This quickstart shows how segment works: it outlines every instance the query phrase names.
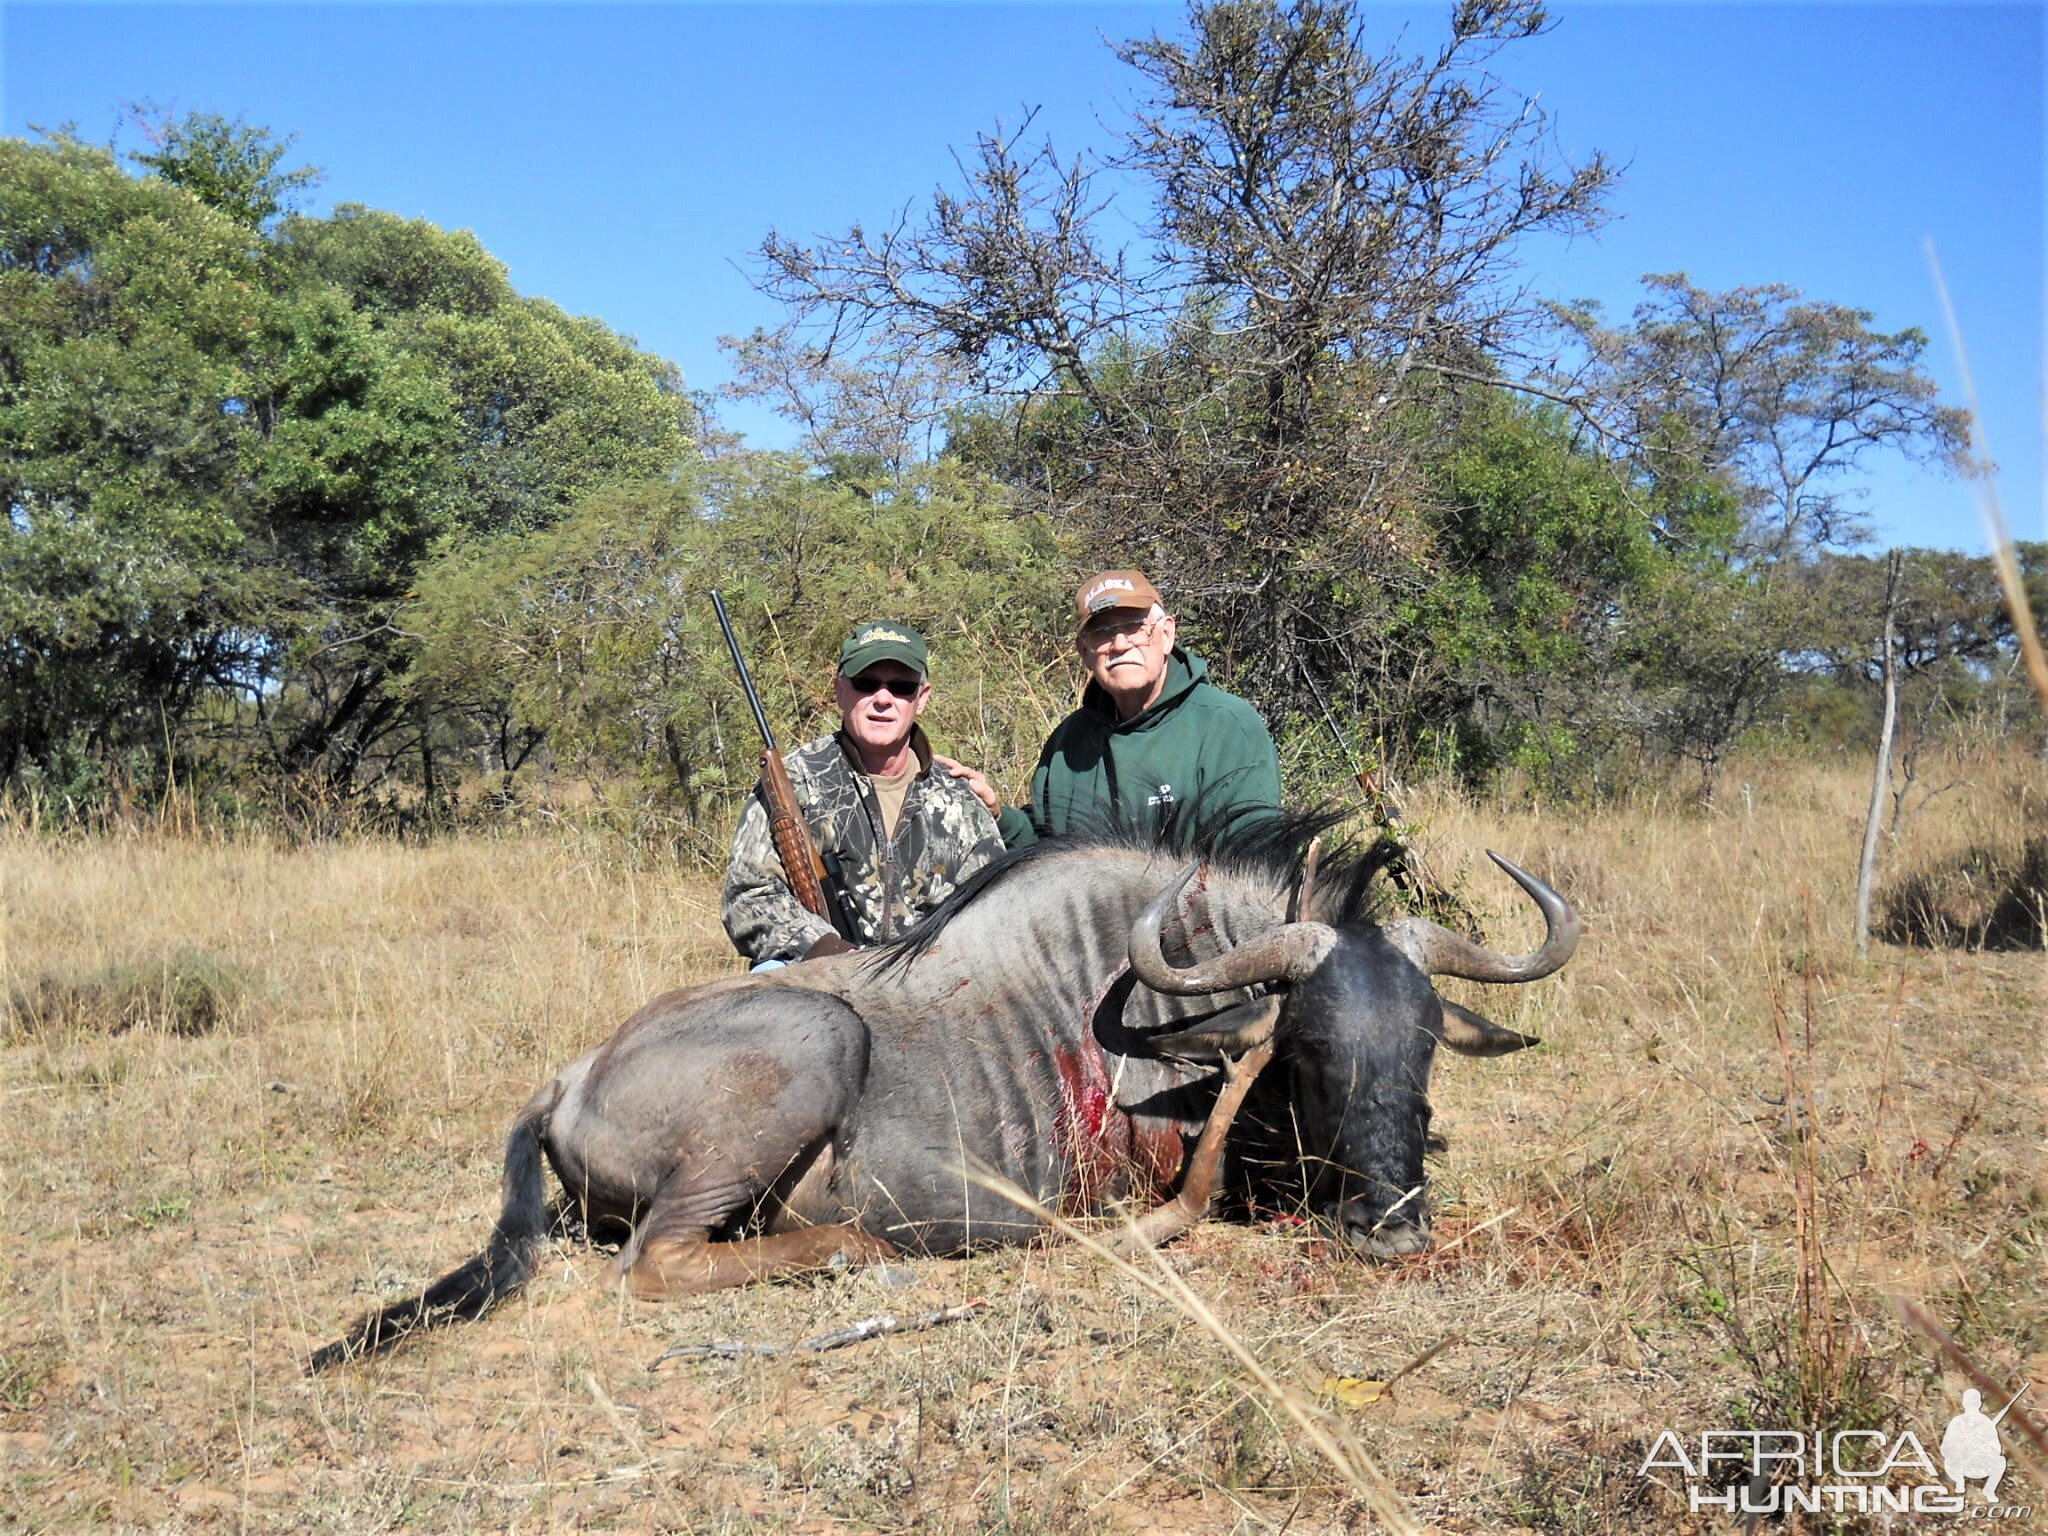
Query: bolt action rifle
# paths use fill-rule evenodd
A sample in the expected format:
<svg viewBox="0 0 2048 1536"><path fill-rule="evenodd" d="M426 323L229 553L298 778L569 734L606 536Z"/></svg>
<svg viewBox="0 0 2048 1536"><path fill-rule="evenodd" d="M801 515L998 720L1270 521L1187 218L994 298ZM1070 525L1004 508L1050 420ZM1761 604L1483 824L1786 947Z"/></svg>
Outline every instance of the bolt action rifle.
<svg viewBox="0 0 2048 1536"><path fill-rule="evenodd" d="M857 931L836 872L821 855L811 837L784 762L718 591L710 592L714 608L763 742L759 788L769 815L773 843L793 894L805 909L831 923L841 938L858 944Z"/></svg>

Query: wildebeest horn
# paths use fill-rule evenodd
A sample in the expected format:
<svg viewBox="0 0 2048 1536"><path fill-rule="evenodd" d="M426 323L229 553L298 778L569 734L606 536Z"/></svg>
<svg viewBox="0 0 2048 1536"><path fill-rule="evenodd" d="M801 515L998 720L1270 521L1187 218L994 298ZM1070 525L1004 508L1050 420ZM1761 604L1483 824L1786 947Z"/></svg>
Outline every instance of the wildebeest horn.
<svg viewBox="0 0 2048 1536"><path fill-rule="evenodd" d="M1444 1013L1442 1043L1451 1049L1465 1055L1487 1057L1503 1055L1540 1044L1540 1039L1501 1026L1473 1011L1446 999L1440 999Z"/></svg>
<svg viewBox="0 0 2048 1536"><path fill-rule="evenodd" d="M1304 856L1302 872L1291 896L1287 911L1287 921L1294 924L1311 907L1317 882L1322 839L1319 834L1309 842Z"/></svg>
<svg viewBox="0 0 2048 1536"><path fill-rule="evenodd" d="M1569 903L1549 886L1499 854L1489 850L1488 856L1524 889L1543 913L1547 927L1545 942L1536 951L1519 957L1501 955L1459 934L1419 917L1399 918L1384 925L1384 934L1428 973L1487 982L1526 982L1546 976L1561 968L1572 955L1580 934L1580 924Z"/></svg>
<svg viewBox="0 0 2048 1536"><path fill-rule="evenodd" d="M1131 970L1146 986L1171 995L1198 995L1304 977L1324 959L1338 940L1335 931L1324 923L1293 922L1237 946L1205 963L1181 969L1165 959L1161 938L1162 926L1198 865L1192 863L1148 904L1133 925L1129 945Z"/></svg>

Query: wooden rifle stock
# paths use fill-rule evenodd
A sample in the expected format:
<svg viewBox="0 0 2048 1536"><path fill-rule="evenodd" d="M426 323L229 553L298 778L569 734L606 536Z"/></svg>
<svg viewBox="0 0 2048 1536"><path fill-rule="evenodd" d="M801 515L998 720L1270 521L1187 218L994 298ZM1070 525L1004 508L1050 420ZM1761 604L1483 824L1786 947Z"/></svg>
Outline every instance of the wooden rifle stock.
<svg viewBox="0 0 2048 1536"><path fill-rule="evenodd" d="M807 910L832 922L834 915L828 907L824 889L825 869L800 810L782 756L771 744L761 756L760 788L769 813L772 839L793 894Z"/></svg>
<svg viewBox="0 0 2048 1536"><path fill-rule="evenodd" d="M827 891L828 870L811 837L786 768L718 591L713 589L710 596L745 695L751 707L764 748L761 759L760 790L769 815L772 840L793 895L806 910L827 920L844 939L854 939L852 920L842 900L832 900Z"/></svg>

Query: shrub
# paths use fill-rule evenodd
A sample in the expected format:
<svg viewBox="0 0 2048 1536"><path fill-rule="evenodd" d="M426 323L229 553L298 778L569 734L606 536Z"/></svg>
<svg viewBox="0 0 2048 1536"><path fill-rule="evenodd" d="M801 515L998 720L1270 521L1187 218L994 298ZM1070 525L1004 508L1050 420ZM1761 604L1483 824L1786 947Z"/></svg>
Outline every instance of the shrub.
<svg viewBox="0 0 2048 1536"><path fill-rule="evenodd" d="M229 961L201 951L180 949L165 958L112 964L85 975L43 977L13 988L5 1000L4 1033L17 1039L44 1033L119 1033L138 1028L155 1028L178 1036L204 1035L228 1021L247 988L247 976Z"/></svg>
<svg viewBox="0 0 2048 1536"><path fill-rule="evenodd" d="M2006 950L2042 948L2048 932L2048 835L2035 835L2016 845L1977 844L1903 876L1881 895L1879 935L1892 943Z"/></svg>

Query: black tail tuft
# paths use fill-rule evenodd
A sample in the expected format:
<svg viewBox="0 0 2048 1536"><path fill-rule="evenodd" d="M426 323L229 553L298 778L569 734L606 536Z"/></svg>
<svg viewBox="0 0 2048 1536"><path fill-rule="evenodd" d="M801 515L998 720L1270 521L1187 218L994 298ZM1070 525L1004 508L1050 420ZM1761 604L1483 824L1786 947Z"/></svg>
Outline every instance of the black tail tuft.
<svg viewBox="0 0 2048 1536"><path fill-rule="evenodd" d="M532 1106L515 1125L508 1140L502 1212L485 1251L430 1285L422 1294L372 1313L345 1337L317 1350L308 1362L309 1375L391 1348L415 1332L448 1322L478 1319L499 1301L515 1292L527 1280L549 1224L543 1188L540 1136L545 1114Z"/></svg>

